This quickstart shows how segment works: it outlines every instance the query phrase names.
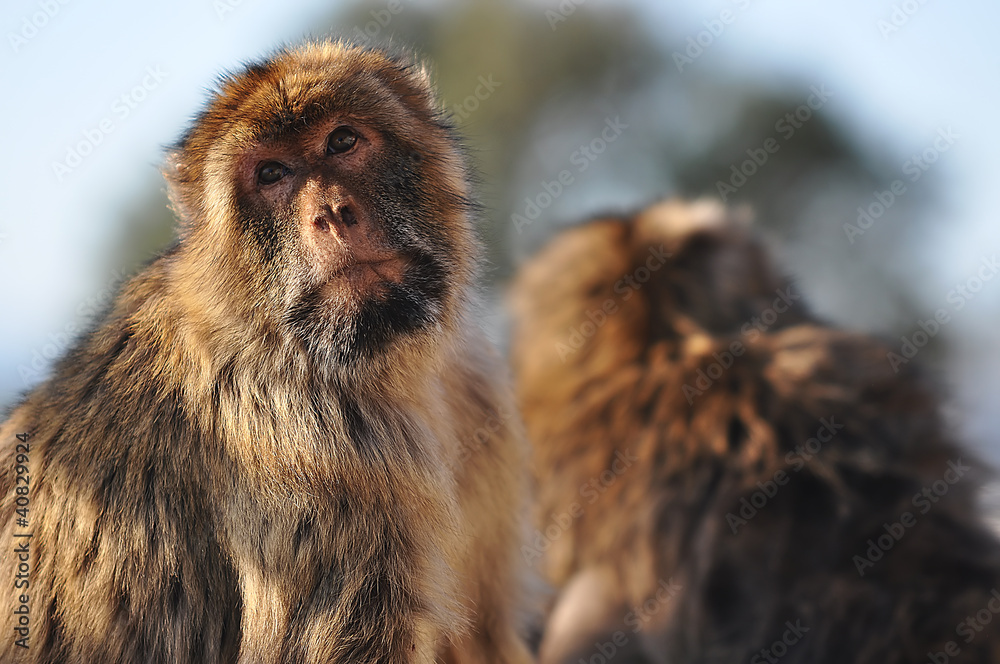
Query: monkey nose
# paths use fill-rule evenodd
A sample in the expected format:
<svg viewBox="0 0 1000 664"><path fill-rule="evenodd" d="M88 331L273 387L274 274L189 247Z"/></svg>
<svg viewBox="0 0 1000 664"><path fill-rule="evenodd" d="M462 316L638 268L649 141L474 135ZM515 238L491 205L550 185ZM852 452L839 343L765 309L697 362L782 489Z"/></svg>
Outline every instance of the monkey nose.
<svg viewBox="0 0 1000 664"><path fill-rule="evenodd" d="M345 204L340 207L338 211L343 224L348 227L355 225L357 223L357 219L353 209L350 204Z"/></svg>
<svg viewBox="0 0 1000 664"><path fill-rule="evenodd" d="M330 207L325 204L315 217L313 223L316 229L322 232L328 232L334 220L333 218L334 214Z"/></svg>
<svg viewBox="0 0 1000 664"><path fill-rule="evenodd" d="M328 205L324 205L320 213L315 216L314 223L315 228L322 232L336 231L341 228L351 227L358 223L357 217L353 208L350 203L344 203L333 207Z"/></svg>

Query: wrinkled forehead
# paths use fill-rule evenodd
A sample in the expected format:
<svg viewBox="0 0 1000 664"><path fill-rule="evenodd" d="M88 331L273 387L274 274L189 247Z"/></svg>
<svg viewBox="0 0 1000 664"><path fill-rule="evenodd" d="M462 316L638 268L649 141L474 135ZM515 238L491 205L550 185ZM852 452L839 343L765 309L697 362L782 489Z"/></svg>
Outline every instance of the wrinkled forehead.
<svg viewBox="0 0 1000 664"><path fill-rule="evenodd" d="M402 66L372 54L325 50L318 53L288 53L267 63L250 67L244 74L223 87L217 99L232 120L225 132L225 139L241 146L290 138L331 117L363 122L385 131L417 121L428 101Z"/></svg>

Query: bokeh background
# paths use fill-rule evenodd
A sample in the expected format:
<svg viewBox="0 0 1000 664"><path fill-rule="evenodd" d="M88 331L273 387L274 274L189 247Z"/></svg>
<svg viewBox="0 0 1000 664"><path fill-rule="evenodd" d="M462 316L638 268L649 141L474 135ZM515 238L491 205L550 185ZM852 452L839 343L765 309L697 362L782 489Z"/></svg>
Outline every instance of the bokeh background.
<svg viewBox="0 0 1000 664"><path fill-rule="evenodd" d="M839 325L882 335L898 347L941 308L951 316L915 358L940 374L949 391L948 412L958 433L992 463L1000 463L1000 334L1000 278L976 283L982 264L1000 253L1000 225L997 218L1000 83L999 4L985 0L846 0L833 4L780 0L728 0L693 2L570 0L471 1L387 0L364 2L229 0L183 0L154 4L115 0L6 0L0 10L3 105L0 216L0 278L4 317L0 330L0 407L35 385L111 297L120 281L172 241L173 224L158 169L163 147L178 137L221 72L308 36L343 36L412 50L433 63L442 96L463 135L480 178L481 233L489 249L484 289L494 304L491 332L502 343L504 322L499 296L512 271L561 227L597 213L628 209L668 194L706 195L754 207L758 224L818 314ZM872 216L858 224L859 208Z"/></svg>

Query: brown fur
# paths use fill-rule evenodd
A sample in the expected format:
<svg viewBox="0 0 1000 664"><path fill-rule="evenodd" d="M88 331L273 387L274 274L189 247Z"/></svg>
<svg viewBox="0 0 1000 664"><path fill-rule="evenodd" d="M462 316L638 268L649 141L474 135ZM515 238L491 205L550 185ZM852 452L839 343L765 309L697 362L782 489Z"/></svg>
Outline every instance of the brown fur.
<svg viewBox="0 0 1000 664"><path fill-rule="evenodd" d="M0 662L285 663L524 663L530 658L517 632L522 564L517 553L525 495L523 443L499 362L475 321L475 250L466 172L450 130L439 115L426 72L399 59L337 43L315 43L288 50L225 79L189 132L169 154L166 173L182 224L179 244L126 284L107 316L0 427L3 457L0 484L5 552L21 542L15 535L15 434L28 431L30 447L30 635L27 649L14 646L12 610L4 610ZM342 124L356 127L362 136L352 152L329 156L326 135ZM274 159L285 162L293 174L266 188L257 179L257 164ZM4 553L0 577L12 584L18 560Z"/></svg>
<svg viewBox="0 0 1000 664"><path fill-rule="evenodd" d="M512 293L517 320L513 352L518 394L535 457L539 494L535 540L523 551L559 592L541 647L542 662L614 661L623 662L751 662L872 663L925 662L952 642L961 652L945 657L950 662L1000 662L1000 629L957 631L966 618L1000 604L992 595L1000 586L1000 549L977 515L976 498L981 471L968 471L923 513L913 496L947 475L950 461L977 466L943 429L935 397L922 378L907 367L895 374L887 360L888 348L870 338L821 325L796 301L761 330L752 323L792 286L775 272L762 248L735 215L714 204L671 201L626 218L602 218L564 233L523 269ZM880 559L858 571L857 558L908 511L917 521ZM761 486L773 493L745 524L730 521ZM744 348L709 386L698 378L736 344ZM810 460L794 451L816 435L824 420L835 424ZM807 631L762 656L797 620ZM671 255L659 269L643 273L651 248ZM626 276L649 280L636 290L621 280ZM603 319L598 313L609 299L616 305ZM768 486L782 470L785 484Z"/></svg>

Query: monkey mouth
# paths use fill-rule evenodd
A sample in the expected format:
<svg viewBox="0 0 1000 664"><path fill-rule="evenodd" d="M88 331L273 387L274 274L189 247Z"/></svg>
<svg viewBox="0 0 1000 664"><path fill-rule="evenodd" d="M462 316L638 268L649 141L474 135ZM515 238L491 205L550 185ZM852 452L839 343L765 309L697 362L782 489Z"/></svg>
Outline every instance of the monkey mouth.
<svg viewBox="0 0 1000 664"><path fill-rule="evenodd" d="M327 282L309 291L288 312L286 322L306 346L329 354L336 362L349 364L362 358L370 358L388 347L395 338L430 328L441 317L447 294L449 274L445 265L432 256L418 251L404 251L387 255L354 259Z"/></svg>
<svg viewBox="0 0 1000 664"><path fill-rule="evenodd" d="M380 257L353 261L339 272L352 287L363 289L371 288L380 284L401 283L404 279L410 262L405 255L394 255L384 258Z"/></svg>

